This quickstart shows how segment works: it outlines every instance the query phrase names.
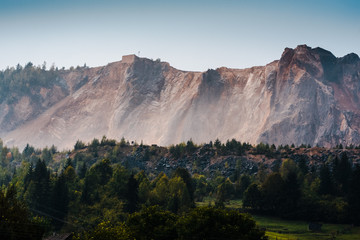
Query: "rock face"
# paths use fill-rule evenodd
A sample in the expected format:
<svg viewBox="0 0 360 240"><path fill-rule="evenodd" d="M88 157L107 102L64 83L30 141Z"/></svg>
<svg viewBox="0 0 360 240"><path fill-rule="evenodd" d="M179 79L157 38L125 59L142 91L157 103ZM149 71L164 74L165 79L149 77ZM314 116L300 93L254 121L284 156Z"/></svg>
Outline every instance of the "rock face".
<svg viewBox="0 0 360 240"><path fill-rule="evenodd" d="M64 71L61 75L63 87L56 86L47 90L43 90L44 100L39 102L25 97L20 101L11 104L0 103L0 137L9 145L15 145L21 148L27 143L40 147L53 144L61 148L72 148L77 139L89 141L95 137L100 138L104 135L110 138L122 138L152 144L167 145L181 142L192 138L194 142L203 143L218 138L223 141L233 138L251 143L265 142L277 144L306 144L328 146L339 144L360 144L360 61L358 56L353 53L337 59L332 53L320 48L311 48L305 45L301 45L294 49L286 48L280 59L265 66L242 69L229 69L224 67L204 72L186 72L175 69L167 63L138 57L134 55L124 56L122 61L95 68L83 68L71 71ZM9 121L13 124L9 127Z"/></svg>

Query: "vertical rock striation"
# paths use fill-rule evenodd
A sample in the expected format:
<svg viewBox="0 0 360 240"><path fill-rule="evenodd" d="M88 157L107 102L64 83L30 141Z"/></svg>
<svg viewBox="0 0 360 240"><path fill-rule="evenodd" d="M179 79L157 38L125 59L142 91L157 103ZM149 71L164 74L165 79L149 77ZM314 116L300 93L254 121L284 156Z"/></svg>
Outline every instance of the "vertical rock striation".
<svg viewBox="0 0 360 240"><path fill-rule="evenodd" d="M77 138L88 142L95 137L100 138L104 135L118 139L122 137L151 144L169 145L190 139L200 143L218 138L223 141L233 138L252 143L264 142L278 144L306 144L328 146L339 144L360 144L360 104L359 100L360 80L360 61L358 56L353 53L337 59L332 53L320 48L311 48L305 45L300 45L294 49L286 48L280 59L265 66L242 69L229 69L224 67L204 72L188 72L175 69L167 63L138 57L134 55L124 56L120 62L109 63L107 66L62 72L61 77L62 84L55 84L52 88L39 90L40 101L26 96L16 103L0 103L0 135L8 144L23 147L27 142L39 147L54 144L62 148L72 148Z"/></svg>

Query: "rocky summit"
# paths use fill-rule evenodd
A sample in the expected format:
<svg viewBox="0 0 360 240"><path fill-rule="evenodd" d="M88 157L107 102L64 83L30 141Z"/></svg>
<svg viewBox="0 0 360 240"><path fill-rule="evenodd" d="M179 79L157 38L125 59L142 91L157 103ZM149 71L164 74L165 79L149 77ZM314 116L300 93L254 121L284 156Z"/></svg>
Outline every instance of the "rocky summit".
<svg viewBox="0 0 360 240"><path fill-rule="evenodd" d="M191 139L197 143L204 143L217 138L223 141L234 138L244 142L254 143L265 142L271 144L305 144L325 146L360 144L360 61L358 56L352 53L340 58L335 57L332 53L321 48L312 48L301 44L294 49L286 48L280 59L267 65L245 69L231 69L223 67L205 72L188 72L175 69L165 62L151 60L133 55L124 56L121 61L95 68L79 67L75 69L57 71L51 84L46 83L33 86L29 80L23 91L5 94L0 100L0 136L8 146L24 147L28 143L40 147L55 145L61 148L72 148L77 139L87 141L104 136L117 139L124 138L149 144L170 145Z"/></svg>

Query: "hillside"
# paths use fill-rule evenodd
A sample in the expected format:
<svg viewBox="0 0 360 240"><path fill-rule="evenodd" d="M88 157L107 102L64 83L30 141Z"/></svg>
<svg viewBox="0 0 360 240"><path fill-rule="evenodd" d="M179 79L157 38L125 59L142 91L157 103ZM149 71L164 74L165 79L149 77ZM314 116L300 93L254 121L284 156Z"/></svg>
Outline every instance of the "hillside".
<svg viewBox="0 0 360 240"><path fill-rule="evenodd" d="M340 58L321 48L311 48L305 45L301 45L294 49L286 48L279 60L263 66L246 69L230 69L224 67L204 72L188 72L175 69L167 63L138 57L134 55L124 56L121 61L95 68L83 68L56 71L56 76L51 84L43 84L33 85L31 81L24 79L31 94L22 92L6 95L0 105L0 136L7 144L22 147L29 143L38 147L50 146L54 144L60 148L72 148L77 139L90 140L104 135L118 140L122 137L135 141L150 144L169 145L192 139L197 143L203 143L218 138L223 141L234 138L253 144L261 142L272 144L308 144L328 147L338 145L360 144L360 106L359 102L360 78L360 60L356 54L350 54ZM2 94L6 89L1 88Z"/></svg>
<svg viewBox="0 0 360 240"><path fill-rule="evenodd" d="M314 172L319 170L322 165L331 163L335 158L340 158L345 152L349 160L355 165L360 164L360 146L343 149L341 146L336 148L307 147L303 145L298 147L284 146L271 146L263 144L252 146L246 143L242 143L234 140L223 143L216 141L201 145L194 145L192 141L171 146L168 148L155 145L145 145L127 142L123 140L119 142L104 137L101 141L96 139L87 144L78 141L73 150L68 152L59 152L53 155L51 160L44 159L43 154L34 152L33 159L34 164L36 159L41 158L48 162L50 168L56 171L64 166L68 158L70 158L79 171L84 163L89 167L103 159L109 159L111 163L123 165L128 169L143 170L148 174L155 176L162 172L170 176L178 167L186 169L192 174L204 174L211 178L215 177L219 175L233 179L242 174L255 175L264 170L266 174L278 171L282 163L288 159L292 159L296 164Z"/></svg>
<svg viewBox="0 0 360 240"><path fill-rule="evenodd" d="M298 220L350 224L360 224L359 213L360 196L359 192L360 176L360 146L350 146L345 149L341 145L331 149L306 146L271 146L261 143L255 146L233 140L222 143L218 140L201 145L196 145L191 141L167 147L131 143L123 139L119 142L104 137L100 140L94 139L87 144L77 140L73 150L59 152L56 147L36 149L28 144L21 153L17 148L9 149L0 142L0 184L5 190L0 190L0 199L11 199L5 203L24 206L24 210L42 218L25 218L14 211L2 211L14 219L27 219L34 226L39 226L38 230L52 232L73 232L85 235L95 227L112 226L119 224L131 224L130 218L148 211L151 216L158 213L168 216L172 214L174 219L191 211L199 211L195 204L214 206L222 211L231 212L225 206L232 208L231 201L236 201L238 210L234 212L248 212ZM2 228L13 234L23 233L20 229ZM2 225L13 226L14 221L7 220ZM341 234L348 233L353 230L349 224L350 228ZM153 224L154 220L146 220Z"/></svg>

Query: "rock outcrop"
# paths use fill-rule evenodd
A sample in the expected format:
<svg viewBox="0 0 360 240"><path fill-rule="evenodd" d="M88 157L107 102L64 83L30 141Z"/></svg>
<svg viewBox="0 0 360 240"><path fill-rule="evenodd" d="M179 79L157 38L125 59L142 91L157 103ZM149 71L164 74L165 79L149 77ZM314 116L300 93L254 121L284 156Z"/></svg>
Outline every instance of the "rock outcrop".
<svg viewBox="0 0 360 240"><path fill-rule="evenodd" d="M294 49L286 48L279 60L264 66L241 69L229 69L224 67L204 72L188 72L175 69L167 63L138 57L134 55L124 56L122 61L111 63L104 67L86 68L62 72L60 77L62 84L49 89L42 90L45 97L41 101L25 98L15 103L0 103L0 137L9 145L24 147L26 143L41 147L54 144L62 148L72 148L78 138L88 142L95 137L100 139L103 135L118 139L122 137L139 142L151 144L167 145L181 142L192 138L194 142L202 143L218 138L223 141L233 138L251 143L264 142L278 144L306 144L328 146L339 144L360 144L360 61L358 56L353 53L337 59L330 51L319 48L311 48L305 45L301 45ZM8 122L13 123L10 128Z"/></svg>

